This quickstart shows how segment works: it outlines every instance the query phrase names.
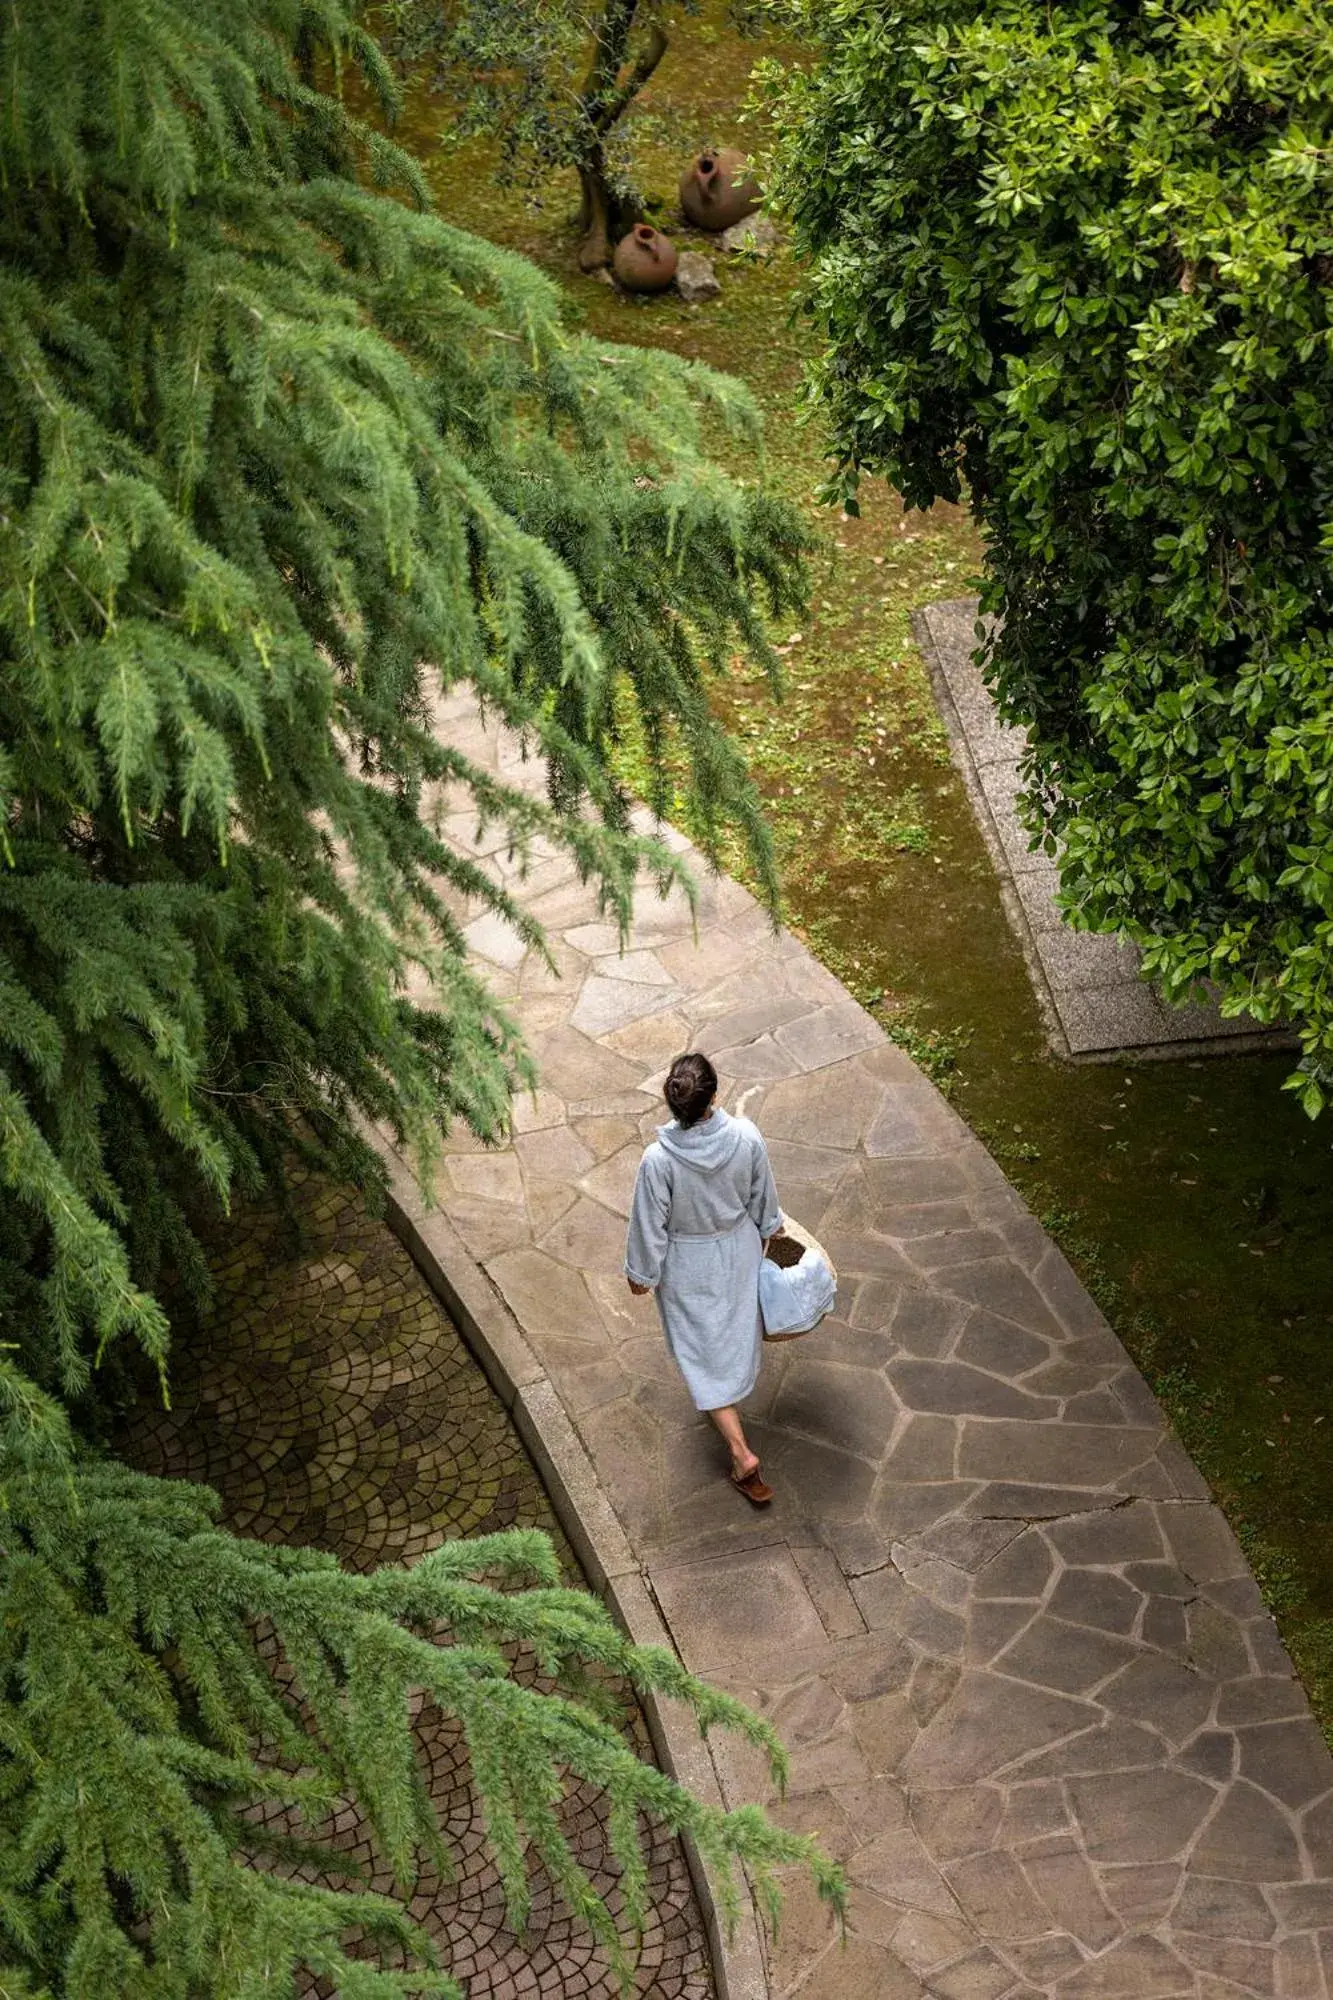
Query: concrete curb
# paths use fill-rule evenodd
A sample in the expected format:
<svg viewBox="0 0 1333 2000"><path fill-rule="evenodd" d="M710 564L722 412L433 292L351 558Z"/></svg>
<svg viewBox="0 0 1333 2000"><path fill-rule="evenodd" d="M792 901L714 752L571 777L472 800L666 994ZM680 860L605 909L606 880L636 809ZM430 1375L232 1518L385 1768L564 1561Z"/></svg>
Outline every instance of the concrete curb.
<svg viewBox="0 0 1333 2000"><path fill-rule="evenodd" d="M427 1206L409 1169L381 1133L367 1132L390 1176L385 1218L448 1313L514 1422L539 1472L562 1527L590 1581L631 1641L676 1649L623 1528L559 1396L509 1310L441 1211ZM743 1883L736 1928L727 1938L711 1883L694 1843L686 1836L682 1846L708 1935L718 2000L769 2000L763 1933L751 1893ZM660 1768L705 1803L725 1810L726 1802L710 1748L680 1706L648 1696L640 1702Z"/></svg>
<svg viewBox="0 0 1333 2000"><path fill-rule="evenodd" d="M993 866L1005 914L1021 950L1048 1045L1057 1057L1076 1066L1116 1064L1125 1060L1174 1061L1264 1053L1299 1046L1295 1037L1271 1026L1220 1035L1201 1035L1086 1049L1071 1048L1057 998L1021 898L982 777L975 746L947 672L931 614L978 610L977 601L962 599L928 605L911 613L911 629L929 674L939 714L949 740L953 764L962 779L974 817Z"/></svg>

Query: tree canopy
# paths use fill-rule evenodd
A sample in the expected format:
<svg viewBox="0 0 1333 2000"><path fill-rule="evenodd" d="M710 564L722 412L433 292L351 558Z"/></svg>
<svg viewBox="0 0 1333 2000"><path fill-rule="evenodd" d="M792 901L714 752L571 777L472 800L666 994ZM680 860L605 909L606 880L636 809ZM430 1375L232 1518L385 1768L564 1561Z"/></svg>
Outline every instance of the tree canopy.
<svg viewBox="0 0 1333 2000"><path fill-rule="evenodd" d="M616 242L644 212L635 174L631 130L636 101L668 51L673 19L698 12L700 0L593 0L546 0L539 8L527 0L387 0L385 15L390 47L422 76L449 113L442 135L450 148L482 132L498 143L500 176L548 199L552 177L570 168L577 174L581 197L579 263L586 271L609 265ZM756 18L753 0L732 0L731 16L744 28Z"/></svg>
<svg viewBox="0 0 1333 2000"><path fill-rule="evenodd" d="M410 1572L352 1579L321 1556L240 1543L215 1526L209 1495L124 1473L94 1451L103 1353L128 1338L170 1376L164 1281L207 1285L192 1217L277 1174L289 1147L362 1182L378 1171L358 1121L387 1123L427 1171L451 1116L495 1137L528 1067L516 1028L469 967L455 910L470 895L537 935L506 894L441 839L432 803L448 789L504 828L519 855L540 834L560 843L621 922L640 872L665 884L680 868L664 845L636 833L606 758L628 699L653 753L683 751L707 824L739 823L772 884L767 837L742 761L708 715L706 673L739 645L771 665L761 613L799 600L804 532L789 508L714 469L700 450L700 414L755 430L745 394L705 369L595 342L564 324L559 295L532 267L440 221L413 163L335 94L339 76L356 70L393 110L393 75L343 0L71 0L0 15L0 1540L0 1955L10 1987L90 1999L288 1991L297 1964L330 1967L348 1996L443 1990L348 1959L340 1940L351 1922L402 1941L402 1919L241 1864L258 1843L250 1808L281 1794L314 1838L330 1792L355 1788L400 1873L430 1841L402 1690L430 1684L467 1722L510 1890L521 1906L522 1842L532 1839L579 1908L602 1922L552 1833L551 1790L562 1762L606 1783L632 1888L635 1806L687 1818L695 1809L571 1695L504 1731L517 1700L497 1644L526 1630L563 1684L577 1655L649 1684L679 1670L627 1648L590 1600L554 1590L550 1559L533 1542L441 1553ZM442 696L467 681L550 762L550 796L534 801L473 767L432 726ZM744 1814L700 1824L702 1845L766 1862L807 1848ZM258 1622L271 1625L295 1682L274 1683ZM699 1715L758 1725L684 1681ZM497 1595L482 1574L539 1581L536 1597ZM427 1643L442 1620L459 1645Z"/></svg>
<svg viewBox="0 0 1333 2000"><path fill-rule="evenodd" d="M1333 15L1319 0L1083 0L1055 9L1023 0L799 0L793 13L820 51L808 68L771 80L781 132L776 192L811 268L807 302L828 343L808 387L831 432L836 491L852 501L861 471L883 471L913 506L967 496L988 538L984 607L1001 615L987 669L1005 715L1029 729L1028 824L1058 846L1064 901L1076 924L1125 931L1144 947L1144 967L1172 998L1214 981L1227 1008L1298 1028L1307 1060L1292 1081L1313 1113L1333 1085L1333 641L1329 638L1333 582Z"/></svg>

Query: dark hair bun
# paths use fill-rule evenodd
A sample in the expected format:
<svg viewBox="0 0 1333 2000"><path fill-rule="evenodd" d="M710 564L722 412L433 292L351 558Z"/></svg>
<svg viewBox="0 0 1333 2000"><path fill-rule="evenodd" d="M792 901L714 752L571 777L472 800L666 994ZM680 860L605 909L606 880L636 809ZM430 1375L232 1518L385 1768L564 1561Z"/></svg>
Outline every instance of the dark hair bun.
<svg viewBox="0 0 1333 2000"><path fill-rule="evenodd" d="M709 1110L718 1088L717 1074L708 1058L700 1052L690 1052L677 1057L670 1065L664 1091L667 1104L681 1127L686 1130L697 1123Z"/></svg>

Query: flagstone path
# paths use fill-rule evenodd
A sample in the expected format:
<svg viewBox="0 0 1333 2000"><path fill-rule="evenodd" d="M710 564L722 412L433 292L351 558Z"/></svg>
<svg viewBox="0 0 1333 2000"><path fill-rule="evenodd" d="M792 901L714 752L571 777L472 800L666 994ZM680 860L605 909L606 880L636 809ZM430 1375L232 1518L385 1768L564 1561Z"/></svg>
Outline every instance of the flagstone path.
<svg viewBox="0 0 1333 2000"><path fill-rule="evenodd" d="M1117 1338L983 1148L925 1078L794 938L774 937L752 899L731 880L703 879L696 938L683 898L644 899L626 952L562 858L540 853L527 880L459 800L450 836L511 884L551 936L556 974L491 915L469 922L471 947L522 1019L542 1073L537 1097L517 1104L514 1144L497 1153L459 1136L447 1161L446 1215L507 1305L562 1401L684 1661L768 1712L793 1750L785 1823L820 1831L853 1880L852 1938L844 1951L798 1884L767 1974L770 1993L808 2000L1179 2000L1333 2000L1333 1765L1236 1541ZM688 1044L715 1057L728 1106L743 1106L767 1134L783 1205L821 1236L841 1271L839 1312L808 1340L769 1350L747 1423L779 1498L759 1515L727 1485L713 1432L692 1412L664 1349L651 1301L631 1301L620 1274L625 1217L639 1152L658 1119L663 1065ZM457 699L440 714L448 736L516 782L538 787L542 772ZM753 1761L716 1750L724 1790L733 1801L767 1794Z"/></svg>

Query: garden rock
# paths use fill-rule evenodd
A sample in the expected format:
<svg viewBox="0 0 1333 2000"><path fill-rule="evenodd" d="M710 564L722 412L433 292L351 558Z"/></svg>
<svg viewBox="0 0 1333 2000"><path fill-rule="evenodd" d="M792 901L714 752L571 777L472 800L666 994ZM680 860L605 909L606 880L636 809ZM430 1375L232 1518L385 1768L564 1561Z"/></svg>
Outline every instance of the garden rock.
<svg viewBox="0 0 1333 2000"><path fill-rule="evenodd" d="M743 251L765 257L771 255L779 240L777 227L768 216L756 213L747 216L720 233L718 241L722 249L730 253Z"/></svg>
<svg viewBox="0 0 1333 2000"><path fill-rule="evenodd" d="M682 298L689 303L699 303L719 296L722 289L711 259L700 253L687 251L680 254L676 271L676 286Z"/></svg>

